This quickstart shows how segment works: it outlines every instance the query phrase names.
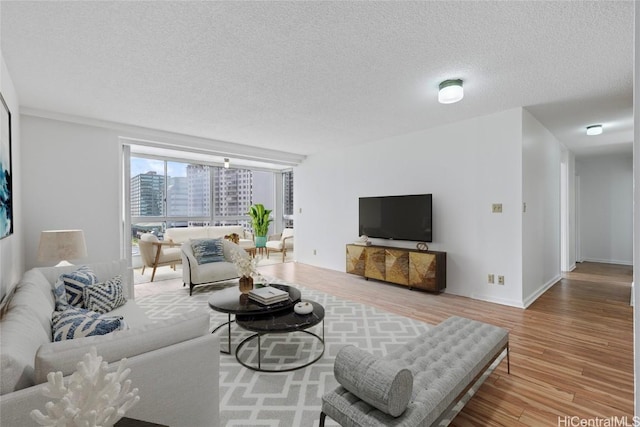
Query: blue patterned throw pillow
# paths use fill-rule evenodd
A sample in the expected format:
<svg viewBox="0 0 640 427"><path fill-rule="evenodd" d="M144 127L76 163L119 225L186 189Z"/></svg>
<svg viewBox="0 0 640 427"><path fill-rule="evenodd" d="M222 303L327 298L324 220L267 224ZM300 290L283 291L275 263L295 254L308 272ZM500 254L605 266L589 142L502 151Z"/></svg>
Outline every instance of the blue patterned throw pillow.
<svg viewBox="0 0 640 427"><path fill-rule="evenodd" d="M102 318L99 313L94 312L81 308L71 307L63 311L57 311L53 313L52 320L53 340L58 341L97 335L102 335L125 328L121 317L106 317Z"/></svg>
<svg viewBox="0 0 640 427"><path fill-rule="evenodd" d="M55 311L63 311L70 306L67 300L65 285L64 281L58 278L54 287L53 291L55 302Z"/></svg>
<svg viewBox="0 0 640 427"><path fill-rule="evenodd" d="M124 294L122 283L122 277L119 275L107 281L87 286L83 288L84 307L89 310L103 314L112 311L112 310L125 304L127 300Z"/></svg>
<svg viewBox="0 0 640 427"><path fill-rule="evenodd" d="M202 264L225 261L223 249L223 239L191 239L191 245L193 252L198 264Z"/></svg>
<svg viewBox="0 0 640 427"><path fill-rule="evenodd" d="M62 274L59 278L59 280L63 281L66 293L67 304L76 307L83 307L83 291L84 287L97 283L98 281L96 276L88 266L82 266L74 272Z"/></svg>

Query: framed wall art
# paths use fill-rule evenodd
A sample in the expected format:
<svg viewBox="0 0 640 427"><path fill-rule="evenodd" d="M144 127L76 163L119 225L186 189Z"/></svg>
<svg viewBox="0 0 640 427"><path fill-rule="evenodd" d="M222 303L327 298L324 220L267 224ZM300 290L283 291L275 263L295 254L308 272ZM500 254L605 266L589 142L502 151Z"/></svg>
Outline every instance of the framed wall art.
<svg viewBox="0 0 640 427"><path fill-rule="evenodd" d="M11 135L11 114L2 94L0 92L0 100L2 104L0 108L0 239L7 237L13 233L13 203L12 180Z"/></svg>

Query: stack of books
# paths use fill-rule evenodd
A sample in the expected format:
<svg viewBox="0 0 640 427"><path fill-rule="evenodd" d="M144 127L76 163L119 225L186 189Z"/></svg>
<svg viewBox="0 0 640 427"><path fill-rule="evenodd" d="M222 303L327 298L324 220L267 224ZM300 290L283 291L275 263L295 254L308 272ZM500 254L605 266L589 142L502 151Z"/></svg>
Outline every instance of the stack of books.
<svg viewBox="0 0 640 427"><path fill-rule="evenodd" d="M266 286L268 287L255 288L249 291L249 298L262 304L268 305L287 300L289 297L289 293L285 291L281 290L277 288Z"/></svg>
<svg viewBox="0 0 640 427"><path fill-rule="evenodd" d="M371 244L368 237L365 235L361 235L357 240L352 243L356 245L366 246L370 246Z"/></svg>

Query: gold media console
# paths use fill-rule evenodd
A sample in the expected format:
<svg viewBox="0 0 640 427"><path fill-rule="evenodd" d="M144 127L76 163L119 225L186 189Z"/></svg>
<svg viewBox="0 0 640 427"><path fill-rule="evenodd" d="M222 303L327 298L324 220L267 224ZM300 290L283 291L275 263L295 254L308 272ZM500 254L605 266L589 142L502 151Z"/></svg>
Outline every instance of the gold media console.
<svg viewBox="0 0 640 427"><path fill-rule="evenodd" d="M367 246L352 244L346 244L346 272L365 277L407 286L410 290L414 288L434 292L442 292L446 287L446 252L424 251L412 249L371 245Z"/></svg>

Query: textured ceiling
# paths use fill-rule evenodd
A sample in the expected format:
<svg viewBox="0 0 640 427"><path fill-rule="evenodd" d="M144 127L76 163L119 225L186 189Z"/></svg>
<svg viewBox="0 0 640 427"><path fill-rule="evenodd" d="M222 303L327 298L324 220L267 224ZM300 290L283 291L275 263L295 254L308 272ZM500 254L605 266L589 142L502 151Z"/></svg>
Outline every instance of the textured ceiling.
<svg viewBox="0 0 640 427"><path fill-rule="evenodd" d="M532 1L494 2L165 2L16 2L0 1L1 49L18 93L21 107L81 116L305 155L349 144L356 144L521 106L528 109L564 143L579 155L614 149L632 150L633 2ZM443 105L436 103L438 83L450 77L465 80L465 98L457 104ZM598 137L584 137L585 126L604 122L606 132Z"/></svg>

